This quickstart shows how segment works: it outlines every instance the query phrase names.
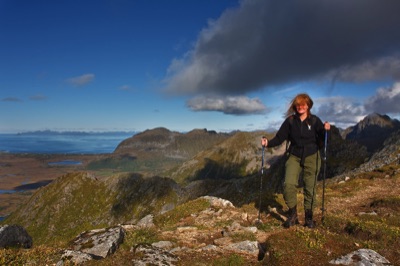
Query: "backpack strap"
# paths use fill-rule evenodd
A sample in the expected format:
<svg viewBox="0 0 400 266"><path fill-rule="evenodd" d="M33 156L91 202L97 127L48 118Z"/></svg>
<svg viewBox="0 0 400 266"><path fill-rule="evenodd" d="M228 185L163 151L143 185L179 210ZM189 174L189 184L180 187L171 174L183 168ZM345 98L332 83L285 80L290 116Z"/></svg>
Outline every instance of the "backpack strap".
<svg viewBox="0 0 400 266"><path fill-rule="evenodd" d="M286 143L286 148L285 153L288 157L289 154L289 150L290 142L287 138ZM294 117L294 115L291 115L289 118L290 131L293 125Z"/></svg>

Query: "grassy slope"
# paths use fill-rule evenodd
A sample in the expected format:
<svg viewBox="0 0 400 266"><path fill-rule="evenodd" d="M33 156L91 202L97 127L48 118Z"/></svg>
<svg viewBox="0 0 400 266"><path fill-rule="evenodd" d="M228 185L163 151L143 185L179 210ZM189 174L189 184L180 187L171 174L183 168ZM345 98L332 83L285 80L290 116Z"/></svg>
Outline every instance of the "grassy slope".
<svg viewBox="0 0 400 266"><path fill-rule="evenodd" d="M279 226L281 222L277 217L266 212L262 214L263 223L255 235L237 236L237 241L248 239L257 239L268 252L260 261L255 257L242 254L220 253L202 253L196 252L181 256L180 265L253 265L328 265L328 261L360 248L372 248L388 259L394 265L399 265L400 261L400 214L399 210L400 202L400 169L398 164L392 164L375 170L355 176L349 181L341 183L337 182L329 182L326 189L326 205L327 209L324 224L320 224L321 212L317 210L316 217L318 227L312 231L299 225L288 230ZM209 228L207 224L197 225L193 216L210 207L205 201L196 200L184 204L167 213L160 215L155 218L157 229L140 230L128 232L125 242L115 254L106 259L89 265L120 265L128 262L136 256L128 250L136 244L143 242L150 243L161 240L170 240L176 243L181 241L176 234L171 236L168 232L179 226L197 226L199 232L209 232L198 238L198 246L202 243L212 243L213 239L223 227L232 223L233 219L211 223ZM18 261L24 263L35 260L39 266L48 263L55 263L59 257L57 255L58 249L50 246L36 245L32 250L0 250L0 258L4 261ZM252 203L235 210L234 213L246 213L253 218L257 216L257 210ZM271 204L282 199L280 194L275 200L265 199L265 204ZM300 205L300 222L303 222L302 209ZM321 186L318 189L319 199L321 194ZM245 226L249 225L238 219L241 224ZM373 210L378 215L369 215Z"/></svg>
<svg viewBox="0 0 400 266"><path fill-rule="evenodd" d="M183 256L183 265L200 263L202 260L207 261L206 265L248 265L248 262L271 265L320 265L329 260L348 253L359 248L372 248L386 257L395 265L400 264L399 243L400 236L399 225L400 218L398 208L400 202L399 165L395 162L372 171L354 174L352 181L340 184L333 180L328 181L326 193L328 211L323 225L319 224L317 230L308 230L299 226L285 231L279 226L281 221L271 214L262 214L264 224L260 227L258 239L269 252L261 261L257 262L256 258L239 255L215 254L206 257L202 254ZM99 182L91 177L81 179L83 174L75 174L65 176L63 180L71 185L66 186L56 182L49 185L54 187L51 193L41 194L36 192L29 207L34 216L24 216L28 209L22 209L5 222L18 222L26 226L34 238L35 243L46 243L46 246L40 245L29 251L19 250L14 253L3 249L0 254L1 259L29 261L33 257L40 261L39 266L54 257L58 250L54 247L66 245L68 240L84 230L108 225L104 220L104 211L124 220L129 219L129 215L136 214L138 210L134 206L137 188L137 176L132 175L122 176L121 182L117 182L115 178L107 177L108 183ZM177 212L183 208L178 207L166 216L157 218L159 231L145 231L129 233L124 245L114 256L101 262L104 265L111 265L135 256L128 251L136 242L153 241L166 238L162 232L180 224L190 225L194 223L192 216L187 214L199 211L190 205L183 205L184 212ZM252 188L245 192L253 203L240 205L239 213L251 213L254 217L259 211L255 208L258 192L256 183L258 179L256 174L241 182L241 186ZM159 196L162 201L177 203L178 194L163 192L167 186L161 185L154 189L159 180L150 180L143 188L143 192ZM226 141L209 155L212 159L216 151L226 152L231 147L238 147L241 152L241 140L247 140L244 135L239 138ZM263 211L268 206L283 206L281 193L275 195L268 191L263 198ZM145 201L147 207L153 207L149 212L160 210L162 204L152 203L150 195ZM87 217L87 223L76 221L86 210L81 203L89 204L87 211L92 217ZM111 202L107 200L112 192L110 185L123 190ZM221 228L214 226L203 230L220 232ZM60 237L55 245L47 246L52 241L58 234ZM370 212L375 211L378 215L359 215L360 212ZM248 139L257 146L258 139L253 136ZM146 214L146 210L138 205L140 215ZM46 197L47 204L40 204L41 197ZM321 212L316 212L316 220L321 220ZM63 218L54 219L56 213L60 213ZM63 233L51 235L47 232L55 232L58 230ZM61 191L65 192L61 198L56 196ZM85 198L97 199L86 203ZM201 241L208 242L213 240L201 238ZM253 180L252 187L246 180ZM228 219L222 226L232 222ZM259 159L259 151L254 151ZM93 225L93 217L98 217ZM322 189L319 187L319 200ZM51 221L53 225L45 227ZM300 214L303 206L299 206ZM261 162L256 160L255 165ZM68 205L65 209L63 203ZM163 225L168 223L168 228ZM245 150L242 154L248 154ZM100 209L103 213L99 214Z"/></svg>

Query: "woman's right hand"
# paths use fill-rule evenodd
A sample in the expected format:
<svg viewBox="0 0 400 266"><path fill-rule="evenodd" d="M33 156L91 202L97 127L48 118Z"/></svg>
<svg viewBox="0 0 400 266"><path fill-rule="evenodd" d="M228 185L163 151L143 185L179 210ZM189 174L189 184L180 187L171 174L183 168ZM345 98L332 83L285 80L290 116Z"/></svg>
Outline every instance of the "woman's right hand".
<svg viewBox="0 0 400 266"><path fill-rule="evenodd" d="M267 138L263 136L261 139L261 144L263 147L267 147L268 146L268 142Z"/></svg>

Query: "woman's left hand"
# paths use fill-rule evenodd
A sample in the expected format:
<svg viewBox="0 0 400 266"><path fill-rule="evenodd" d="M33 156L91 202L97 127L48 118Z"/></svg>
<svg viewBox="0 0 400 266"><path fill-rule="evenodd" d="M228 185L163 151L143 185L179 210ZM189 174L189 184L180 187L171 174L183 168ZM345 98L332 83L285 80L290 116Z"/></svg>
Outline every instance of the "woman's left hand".
<svg viewBox="0 0 400 266"><path fill-rule="evenodd" d="M327 131L331 130L330 129L330 123L329 122L325 122L324 125L324 129Z"/></svg>

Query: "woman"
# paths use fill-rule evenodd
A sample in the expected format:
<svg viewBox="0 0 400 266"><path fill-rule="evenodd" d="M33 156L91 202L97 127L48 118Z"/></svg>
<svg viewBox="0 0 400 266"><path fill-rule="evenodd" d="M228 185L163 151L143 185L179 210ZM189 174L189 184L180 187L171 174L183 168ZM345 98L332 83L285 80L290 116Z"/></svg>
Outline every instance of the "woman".
<svg viewBox="0 0 400 266"><path fill-rule="evenodd" d="M323 124L317 116L312 115L310 111L314 103L308 94L299 94L292 100L289 108L286 113L286 118L277 133L275 137L270 140L262 136L261 145L265 147L274 147L280 145L285 141L289 141L290 145L288 149L288 158L285 165L284 196L285 201L289 209L288 218L283 225L287 228L298 223L297 208L297 201L298 179L301 172L303 170L304 189L305 227L314 228L315 226L313 219L313 210L316 204L316 182L321 164L321 159L319 153L319 142L323 143L324 139L324 130L330 130L330 125L327 121Z"/></svg>

